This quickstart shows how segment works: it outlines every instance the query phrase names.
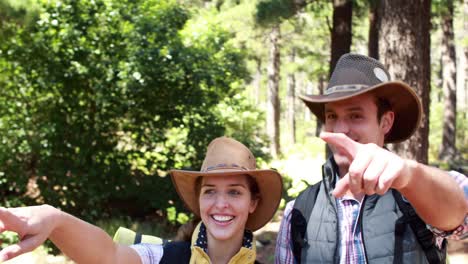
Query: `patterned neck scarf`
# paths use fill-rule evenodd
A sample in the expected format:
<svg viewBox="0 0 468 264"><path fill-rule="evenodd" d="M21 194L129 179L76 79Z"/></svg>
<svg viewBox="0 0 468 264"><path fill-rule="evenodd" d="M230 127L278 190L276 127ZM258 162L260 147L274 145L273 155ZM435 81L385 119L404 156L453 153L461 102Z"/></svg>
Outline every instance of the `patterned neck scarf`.
<svg viewBox="0 0 468 264"><path fill-rule="evenodd" d="M203 222L201 222L199 231L195 246L200 247L206 254L207 252L207 233L206 228ZM243 241L242 247L244 247L248 249L252 249L253 233L249 230L244 230Z"/></svg>

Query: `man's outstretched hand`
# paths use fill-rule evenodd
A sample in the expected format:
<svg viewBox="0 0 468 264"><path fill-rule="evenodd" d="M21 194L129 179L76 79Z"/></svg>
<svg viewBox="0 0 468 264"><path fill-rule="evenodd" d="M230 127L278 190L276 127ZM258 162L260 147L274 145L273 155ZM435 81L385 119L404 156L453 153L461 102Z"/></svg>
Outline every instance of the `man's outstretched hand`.
<svg viewBox="0 0 468 264"><path fill-rule="evenodd" d="M391 152L373 143L367 144L362 144L354 141L342 133L321 132L320 138L329 144L333 146L335 150L346 156L351 161L348 171L343 178L338 181L333 192L334 197L342 197L349 189L353 194L363 193L371 195L376 193L382 195L391 188L400 189L405 187L409 182L411 175L409 171L413 161L406 160Z"/></svg>

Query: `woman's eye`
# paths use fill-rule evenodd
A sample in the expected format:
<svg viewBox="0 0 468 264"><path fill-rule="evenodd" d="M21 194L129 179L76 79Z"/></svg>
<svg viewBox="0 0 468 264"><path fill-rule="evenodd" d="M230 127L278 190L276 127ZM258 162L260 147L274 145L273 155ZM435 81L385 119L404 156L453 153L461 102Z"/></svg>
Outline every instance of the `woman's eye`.
<svg viewBox="0 0 468 264"><path fill-rule="evenodd" d="M241 194L241 192L237 190L230 190L229 193L231 195L235 195L236 196Z"/></svg>
<svg viewBox="0 0 468 264"><path fill-rule="evenodd" d="M203 192L203 194L208 194L206 195L213 194L215 193L215 190L213 189L205 189Z"/></svg>

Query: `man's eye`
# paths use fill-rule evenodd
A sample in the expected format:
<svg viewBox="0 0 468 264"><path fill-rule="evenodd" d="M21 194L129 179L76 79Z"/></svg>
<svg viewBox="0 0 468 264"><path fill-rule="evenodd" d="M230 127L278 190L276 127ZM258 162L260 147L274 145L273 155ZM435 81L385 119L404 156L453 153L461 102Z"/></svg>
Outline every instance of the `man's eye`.
<svg viewBox="0 0 468 264"><path fill-rule="evenodd" d="M357 114L353 114L349 117L352 119L360 119L362 116L363 115Z"/></svg>
<svg viewBox="0 0 468 264"><path fill-rule="evenodd" d="M327 114L326 117L326 119L330 120L331 119L335 119L336 117L336 115L334 114Z"/></svg>

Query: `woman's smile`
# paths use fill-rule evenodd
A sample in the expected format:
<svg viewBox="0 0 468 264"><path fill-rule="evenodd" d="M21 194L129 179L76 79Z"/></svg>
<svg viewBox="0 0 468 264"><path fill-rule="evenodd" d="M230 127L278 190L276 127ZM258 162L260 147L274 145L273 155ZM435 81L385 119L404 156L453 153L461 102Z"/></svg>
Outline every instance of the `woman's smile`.
<svg viewBox="0 0 468 264"><path fill-rule="evenodd" d="M217 222L224 224L228 223L235 218L234 216L226 215L211 215L212 219L213 219Z"/></svg>

